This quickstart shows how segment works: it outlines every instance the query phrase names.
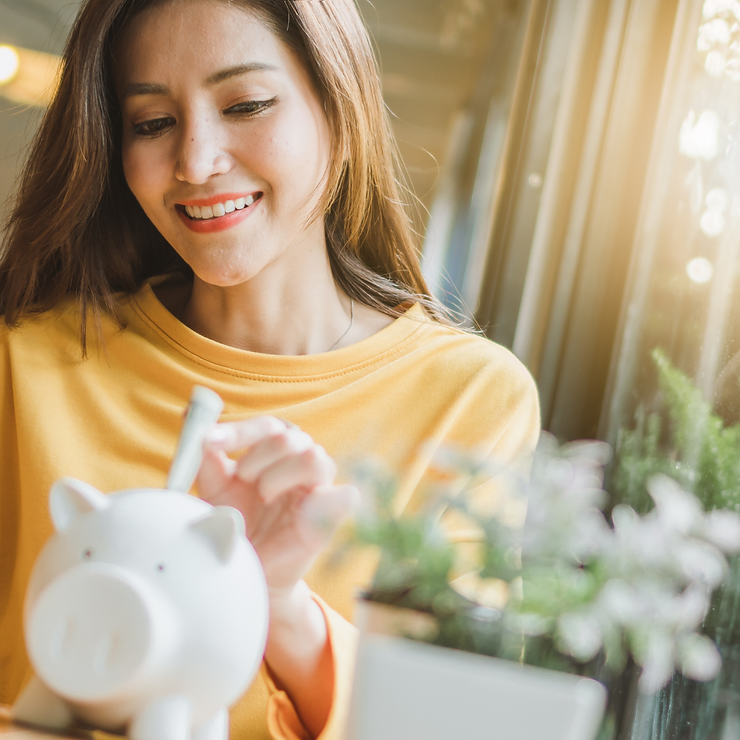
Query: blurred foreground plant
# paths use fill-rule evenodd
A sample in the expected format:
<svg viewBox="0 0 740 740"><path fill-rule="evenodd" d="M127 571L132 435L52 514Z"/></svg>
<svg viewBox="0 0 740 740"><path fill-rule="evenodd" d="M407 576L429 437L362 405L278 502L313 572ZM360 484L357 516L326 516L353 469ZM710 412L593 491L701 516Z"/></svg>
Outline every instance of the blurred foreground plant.
<svg viewBox="0 0 740 740"><path fill-rule="evenodd" d="M393 509L395 479L369 466L360 471L358 485L372 496L355 526L359 542L379 548L379 567L366 599L433 614L437 625L433 643L563 670L583 672L585 663L612 674L622 670L630 657L641 667L639 686L642 693L653 693L666 684L677 667L688 677L703 682L716 676L722 662L714 642L699 632L713 593L729 573L725 554L740 552L740 515L724 510L705 513L696 498L665 475L652 476L647 486L655 508L641 517L626 503L615 507L609 523L602 510L608 500L603 488L603 470L611 455L608 446L600 442L582 442L559 446L553 438L543 434L529 476L477 463L467 456L446 452L440 463L448 480L430 496L426 509L414 515L397 516ZM461 530L477 533L474 544L457 542ZM459 479L468 481L460 491Z"/></svg>

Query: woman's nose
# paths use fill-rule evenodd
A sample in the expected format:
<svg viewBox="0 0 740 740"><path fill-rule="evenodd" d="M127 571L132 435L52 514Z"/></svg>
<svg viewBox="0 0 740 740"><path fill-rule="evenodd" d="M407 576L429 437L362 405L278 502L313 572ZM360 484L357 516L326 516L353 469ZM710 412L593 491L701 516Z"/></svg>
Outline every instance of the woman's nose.
<svg viewBox="0 0 740 740"><path fill-rule="evenodd" d="M175 176L179 181L194 184L204 184L212 175L225 174L231 169L232 163L231 156L220 146L217 133L207 122L190 125L182 131L175 167Z"/></svg>

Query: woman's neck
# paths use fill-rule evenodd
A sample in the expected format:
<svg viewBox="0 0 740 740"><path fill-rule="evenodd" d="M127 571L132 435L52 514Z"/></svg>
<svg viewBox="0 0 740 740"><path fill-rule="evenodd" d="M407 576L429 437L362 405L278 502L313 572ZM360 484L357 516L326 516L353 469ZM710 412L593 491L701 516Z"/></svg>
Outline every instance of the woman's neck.
<svg viewBox="0 0 740 740"><path fill-rule="evenodd" d="M225 287L211 285L195 277L190 293L182 296L180 305L171 308L179 320L198 333L222 344L254 352L281 355L307 355L316 354L353 343L354 313L354 302L339 290L329 272L326 276L311 275L311 279L286 280L284 276L275 277L262 273L246 283Z"/></svg>

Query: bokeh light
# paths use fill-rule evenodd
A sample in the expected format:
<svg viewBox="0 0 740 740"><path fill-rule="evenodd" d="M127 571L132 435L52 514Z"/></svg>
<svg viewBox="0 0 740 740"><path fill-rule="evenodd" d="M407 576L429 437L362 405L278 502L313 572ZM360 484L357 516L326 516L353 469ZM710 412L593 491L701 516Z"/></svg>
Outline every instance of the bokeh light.
<svg viewBox="0 0 740 740"><path fill-rule="evenodd" d="M724 213L727 209L729 205L729 197L727 191L722 188L714 188L707 194L705 202L708 210L721 213Z"/></svg>
<svg viewBox="0 0 740 740"><path fill-rule="evenodd" d="M707 258L700 257L690 260L686 267L686 273L691 281L698 284L706 284L712 279L714 272L714 268L711 262Z"/></svg>
<svg viewBox="0 0 740 740"><path fill-rule="evenodd" d="M700 227L703 233L710 237L714 237L718 236L724 231L725 225L725 218L723 214L717 211L707 210L702 216L700 220Z"/></svg>
<svg viewBox="0 0 740 740"><path fill-rule="evenodd" d="M690 110L681 127L679 138L679 146L681 153L690 158L711 161L717 156L719 149L719 135L721 123L720 117L715 111L708 109L702 112L697 119L696 110Z"/></svg>
<svg viewBox="0 0 740 740"><path fill-rule="evenodd" d="M0 45L0 84L6 83L13 79L17 73L20 65L19 55L13 47L5 45Z"/></svg>

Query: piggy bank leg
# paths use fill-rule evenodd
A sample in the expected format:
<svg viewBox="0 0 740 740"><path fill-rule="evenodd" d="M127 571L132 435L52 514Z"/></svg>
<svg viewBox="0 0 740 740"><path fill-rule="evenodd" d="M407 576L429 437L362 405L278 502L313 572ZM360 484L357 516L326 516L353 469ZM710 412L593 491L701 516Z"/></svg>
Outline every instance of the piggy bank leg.
<svg viewBox="0 0 740 740"><path fill-rule="evenodd" d="M72 725L74 720L73 713L67 704L40 681L35 675L18 697L12 709L12 716L15 721L39 726L51 729L62 730L66 729Z"/></svg>
<svg viewBox="0 0 740 740"><path fill-rule="evenodd" d="M158 700L148 705L132 719L128 729L129 740L190 740L191 732L191 707L188 699L181 696L170 696Z"/></svg>
<svg viewBox="0 0 740 740"><path fill-rule="evenodd" d="M192 740L228 740L229 718L227 709L224 708L218 712L209 720L193 728Z"/></svg>

